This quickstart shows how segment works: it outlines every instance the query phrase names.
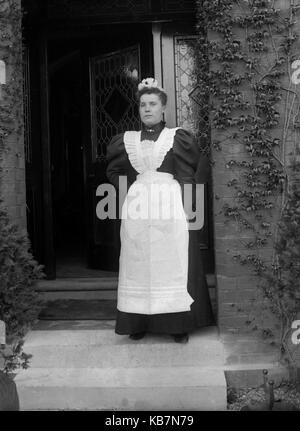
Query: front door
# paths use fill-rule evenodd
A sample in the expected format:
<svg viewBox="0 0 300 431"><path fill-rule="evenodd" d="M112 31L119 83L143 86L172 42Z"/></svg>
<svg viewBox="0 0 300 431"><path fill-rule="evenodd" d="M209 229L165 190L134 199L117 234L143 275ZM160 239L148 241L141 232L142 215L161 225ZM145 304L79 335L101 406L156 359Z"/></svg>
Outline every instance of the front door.
<svg viewBox="0 0 300 431"><path fill-rule="evenodd" d="M137 85L141 77L140 70L140 45L134 45L117 51L90 58L90 90L91 112L91 149L87 158L88 212L88 263L89 267L110 271L118 271L120 247L120 241L119 237L120 219L113 220L107 219L103 220L97 219L96 208L100 198L96 196L96 190L99 185L109 182L106 176L107 161L106 156L106 150L113 136L128 130L138 130L140 126L138 107L135 94L137 89Z"/></svg>

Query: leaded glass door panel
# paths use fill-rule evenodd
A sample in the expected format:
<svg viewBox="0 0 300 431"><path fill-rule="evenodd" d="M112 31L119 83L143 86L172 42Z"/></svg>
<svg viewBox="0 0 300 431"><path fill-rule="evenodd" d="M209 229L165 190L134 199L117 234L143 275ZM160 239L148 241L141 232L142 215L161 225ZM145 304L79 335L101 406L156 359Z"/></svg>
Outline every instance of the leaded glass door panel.
<svg viewBox="0 0 300 431"><path fill-rule="evenodd" d="M112 136L125 131L139 129L140 124L139 120L138 107L135 96L140 68L140 63L139 46L138 45L115 52L97 57L91 59L90 66L92 129L93 160L105 160L106 152L106 148Z"/></svg>
<svg viewBox="0 0 300 431"><path fill-rule="evenodd" d="M140 126L138 107L135 95L140 77L140 49L138 44L127 48L91 58L90 63L90 91L91 113L91 167L89 175L89 188L91 195L91 206L93 211L89 236L89 245L88 258L90 267L111 271L118 271L120 245L119 233L120 227L120 220L99 220L96 215L96 207L100 198L96 196L96 189L100 184L109 182L106 176L107 161L106 156L106 149L112 137L127 130L138 130Z"/></svg>

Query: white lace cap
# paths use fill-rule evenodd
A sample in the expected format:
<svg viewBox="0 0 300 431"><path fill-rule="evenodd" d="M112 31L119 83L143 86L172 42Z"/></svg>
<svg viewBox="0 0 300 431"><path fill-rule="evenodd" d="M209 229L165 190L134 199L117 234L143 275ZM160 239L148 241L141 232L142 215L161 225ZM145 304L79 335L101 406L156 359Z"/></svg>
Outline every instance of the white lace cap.
<svg viewBox="0 0 300 431"><path fill-rule="evenodd" d="M150 89L155 88L165 93L166 93L164 89L158 85L158 81L156 79L149 77L151 78L146 78L141 81L138 86L138 90L140 91L146 88Z"/></svg>

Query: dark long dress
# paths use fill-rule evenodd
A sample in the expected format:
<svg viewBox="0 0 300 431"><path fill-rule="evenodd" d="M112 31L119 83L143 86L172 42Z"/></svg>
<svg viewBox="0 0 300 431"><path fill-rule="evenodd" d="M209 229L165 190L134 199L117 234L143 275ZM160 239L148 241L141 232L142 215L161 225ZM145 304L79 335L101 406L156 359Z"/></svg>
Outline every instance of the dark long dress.
<svg viewBox="0 0 300 431"><path fill-rule="evenodd" d="M148 315L122 312L117 309L117 315L115 332L119 334L128 334L144 332L175 334L190 332L197 328L214 324L214 320L202 263L202 256L197 241L197 231L189 230L188 280L188 291L194 300L191 306L191 311ZM186 183L195 183L194 177L200 156L200 152L193 136L185 130L179 128L175 134L173 147L169 150L157 171L171 173L181 186ZM134 182L138 173L132 166L128 158L123 141L124 133L114 137L108 147L107 152L108 165L107 170L107 176L110 182L118 188L119 175L127 175L128 187ZM156 141L166 124L162 122L149 130L142 128L141 139Z"/></svg>

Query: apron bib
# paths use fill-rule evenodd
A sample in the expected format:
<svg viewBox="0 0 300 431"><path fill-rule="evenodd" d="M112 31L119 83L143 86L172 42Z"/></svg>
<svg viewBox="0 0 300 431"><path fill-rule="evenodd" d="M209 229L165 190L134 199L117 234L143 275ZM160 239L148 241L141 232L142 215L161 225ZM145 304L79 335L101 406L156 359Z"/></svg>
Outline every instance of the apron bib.
<svg viewBox="0 0 300 431"><path fill-rule="evenodd" d="M193 301L187 290L188 264L188 246L189 242L188 225L183 207L180 185L170 173L157 172L166 154L173 145L176 129L164 128L157 141L140 141L141 132L126 132L124 136L125 149L132 165L139 173L135 182L130 186L122 208L120 265L118 287L118 296L117 309L124 312L150 315L154 314L190 311L190 306Z"/></svg>

